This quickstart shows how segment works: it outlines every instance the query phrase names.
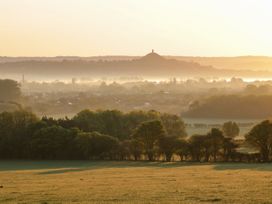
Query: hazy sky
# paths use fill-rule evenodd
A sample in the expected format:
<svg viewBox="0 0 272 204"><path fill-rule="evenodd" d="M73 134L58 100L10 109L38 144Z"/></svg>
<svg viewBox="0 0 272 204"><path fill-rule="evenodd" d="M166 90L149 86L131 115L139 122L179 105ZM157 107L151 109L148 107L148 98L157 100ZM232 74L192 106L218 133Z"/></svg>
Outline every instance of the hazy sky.
<svg viewBox="0 0 272 204"><path fill-rule="evenodd" d="M161 54L167 55L222 56L245 55L267 55L272 56L272 0L266 0L0 0L0 56L45 56L68 55L86 56L99 55L144 55L153 48Z"/></svg>

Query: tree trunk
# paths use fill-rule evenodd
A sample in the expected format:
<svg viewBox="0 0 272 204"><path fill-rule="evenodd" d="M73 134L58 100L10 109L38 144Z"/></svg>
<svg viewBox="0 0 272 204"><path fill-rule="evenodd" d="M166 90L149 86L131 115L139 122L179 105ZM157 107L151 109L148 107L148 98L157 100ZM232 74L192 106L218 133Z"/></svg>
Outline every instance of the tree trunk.
<svg viewBox="0 0 272 204"><path fill-rule="evenodd" d="M171 153L167 153L165 154L166 158L166 161L169 162L171 161L172 155Z"/></svg>
<svg viewBox="0 0 272 204"><path fill-rule="evenodd" d="M205 162L208 162L210 157L210 155L206 150L205 157Z"/></svg>
<svg viewBox="0 0 272 204"><path fill-rule="evenodd" d="M154 160L154 156L152 152L148 152L147 154L148 158L149 161L153 161Z"/></svg>
<svg viewBox="0 0 272 204"><path fill-rule="evenodd" d="M263 162L268 162L269 160L269 152L267 151L263 151L262 154L262 158Z"/></svg>
<svg viewBox="0 0 272 204"><path fill-rule="evenodd" d="M217 160L217 155L214 151L213 158L215 163Z"/></svg>
<svg viewBox="0 0 272 204"><path fill-rule="evenodd" d="M182 163L183 159L183 154L179 154L180 160Z"/></svg>

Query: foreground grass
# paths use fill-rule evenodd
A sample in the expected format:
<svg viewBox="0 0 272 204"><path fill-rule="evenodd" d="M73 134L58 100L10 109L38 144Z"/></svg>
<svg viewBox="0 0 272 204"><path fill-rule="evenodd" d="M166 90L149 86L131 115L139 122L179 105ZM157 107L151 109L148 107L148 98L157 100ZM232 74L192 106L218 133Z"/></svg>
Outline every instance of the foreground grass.
<svg viewBox="0 0 272 204"><path fill-rule="evenodd" d="M34 162L26 161L0 161L0 203L114 203L220 203L272 203L272 164L202 164L180 163L121 162L101 162L67 161Z"/></svg>

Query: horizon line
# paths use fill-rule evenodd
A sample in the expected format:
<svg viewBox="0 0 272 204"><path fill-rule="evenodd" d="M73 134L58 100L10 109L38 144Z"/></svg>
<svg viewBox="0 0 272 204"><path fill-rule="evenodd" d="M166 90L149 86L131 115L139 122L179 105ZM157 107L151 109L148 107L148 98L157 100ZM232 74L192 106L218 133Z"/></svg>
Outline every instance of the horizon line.
<svg viewBox="0 0 272 204"><path fill-rule="evenodd" d="M83 58L102 57L142 57L152 52L149 52L149 53L142 55L129 55L121 54L117 54L93 55L50 55L7 55L0 55L0 58L58 58L65 57ZM155 52L161 56L166 57L185 57L204 58L230 58L249 57L266 57L271 58L272 56L272 55L229 55L160 55L159 53Z"/></svg>

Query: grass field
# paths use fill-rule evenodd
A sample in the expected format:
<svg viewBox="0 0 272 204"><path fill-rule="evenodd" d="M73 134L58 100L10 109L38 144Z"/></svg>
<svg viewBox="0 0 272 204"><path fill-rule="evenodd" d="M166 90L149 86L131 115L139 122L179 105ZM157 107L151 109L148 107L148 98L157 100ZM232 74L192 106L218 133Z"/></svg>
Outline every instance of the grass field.
<svg viewBox="0 0 272 204"><path fill-rule="evenodd" d="M203 164L181 163L119 162L92 162L70 161L33 162L27 161L0 161L0 203L114 203L226 203L255 203L272 203L272 164Z"/></svg>

